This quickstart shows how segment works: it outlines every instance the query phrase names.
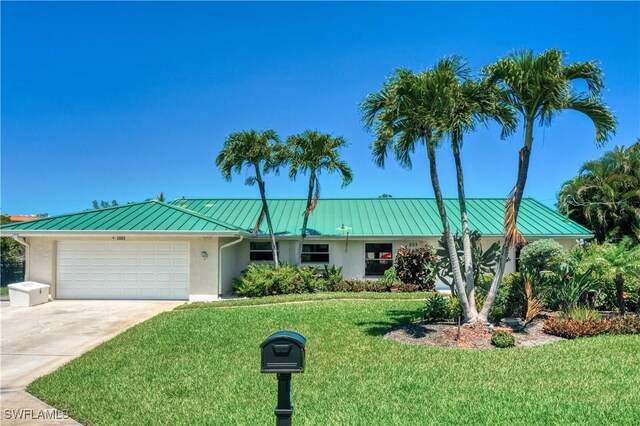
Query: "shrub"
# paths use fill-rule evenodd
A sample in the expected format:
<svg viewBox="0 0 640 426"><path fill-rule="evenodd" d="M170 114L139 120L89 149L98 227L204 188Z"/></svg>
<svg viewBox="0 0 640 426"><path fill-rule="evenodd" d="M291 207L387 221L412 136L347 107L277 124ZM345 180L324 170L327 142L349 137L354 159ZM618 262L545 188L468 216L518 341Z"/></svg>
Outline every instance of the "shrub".
<svg viewBox="0 0 640 426"><path fill-rule="evenodd" d="M399 282L401 283L398 286L398 291L401 292L409 293L413 292L417 292L421 290L419 286L414 284L407 284Z"/></svg>
<svg viewBox="0 0 640 426"><path fill-rule="evenodd" d="M449 303L445 297L438 293L434 293L426 300L425 305L423 309L423 317L426 321L431 322L443 321L449 318Z"/></svg>
<svg viewBox="0 0 640 426"><path fill-rule="evenodd" d="M600 320L601 316L598 312L592 309L588 308L575 308L562 313L561 318L563 319L586 320Z"/></svg>
<svg viewBox="0 0 640 426"><path fill-rule="evenodd" d="M328 291L349 292L382 292L389 291L389 286L381 280L369 280L354 278L350 279L347 279L328 287Z"/></svg>
<svg viewBox="0 0 640 426"><path fill-rule="evenodd" d="M328 266L330 265L324 265L323 278L325 282L325 286L328 288L335 286L343 280L342 267L337 267L334 265Z"/></svg>
<svg viewBox="0 0 640 426"><path fill-rule="evenodd" d="M457 319L463 315L462 305L461 304L460 300L456 297L450 297L448 302L449 318L454 319L452 320L457 321Z"/></svg>
<svg viewBox="0 0 640 426"><path fill-rule="evenodd" d="M250 264L241 277L234 280L234 291L238 296L255 297L259 297L271 295L298 293L305 293L318 291L324 289L324 281L318 277L317 267L302 267L283 264L278 268L268 264Z"/></svg>
<svg viewBox="0 0 640 426"><path fill-rule="evenodd" d="M559 268L557 273L550 273L542 275L536 277L544 282L541 285L545 294L546 306L551 309L559 309L565 311L573 309L579 306L588 304L590 300L594 298L599 286L598 280L594 278L591 269L581 272L573 266L569 264L564 264Z"/></svg>
<svg viewBox="0 0 640 426"><path fill-rule="evenodd" d="M640 317L636 316L622 316L609 319L587 319L583 320L570 318L552 318L546 321L543 326L543 332L565 338L570 339L600 335L640 334Z"/></svg>
<svg viewBox="0 0 640 426"><path fill-rule="evenodd" d="M435 289L436 265L437 257L435 249L427 244L425 247L414 249L403 247L398 250L395 260L395 273L398 279L406 284L414 284L420 287L421 290L434 291Z"/></svg>
<svg viewBox="0 0 640 426"><path fill-rule="evenodd" d="M546 271L555 270L566 258L566 254L561 245L554 240L548 239L544 239L535 241L525 246L522 250L520 256L520 266L523 271L534 273L538 273L542 271Z"/></svg>
<svg viewBox="0 0 640 426"><path fill-rule="evenodd" d="M383 283L389 288L393 287L397 287L399 288L403 283L397 277L395 267L391 267L385 271L383 277L379 280Z"/></svg>
<svg viewBox="0 0 640 426"><path fill-rule="evenodd" d="M504 275L498 293L490 312L489 316L491 320L499 320L506 317L523 317L526 306L526 299L524 293L523 279L520 273L512 273ZM481 294L486 295L493 279L493 275L484 275L480 281L476 291Z"/></svg>
<svg viewBox="0 0 640 426"><path fill-rule="evenodd" d="M497 331L492 334L491 339L491 343L495 346L499 348L507 348L515 346L515 337L509 333L504 331Z"/></svg>

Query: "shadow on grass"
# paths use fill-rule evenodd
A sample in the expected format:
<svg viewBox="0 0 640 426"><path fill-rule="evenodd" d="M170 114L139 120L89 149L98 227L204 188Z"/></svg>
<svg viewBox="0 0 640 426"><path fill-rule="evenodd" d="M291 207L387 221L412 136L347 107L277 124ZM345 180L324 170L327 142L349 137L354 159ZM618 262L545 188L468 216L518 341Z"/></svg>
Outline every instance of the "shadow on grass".
<svg viewBox="0 0 640 426"><path fill-rule="evenodd" d="M376 321L372 321L356 322L355 325L361 327L366 334L372 336L382 336L392 328L405 324L409 324L413 322L421 319L420 311L416 309L411 310L393 309L386 311L386 320ZM416 333L420 333L417 329L416 327Z"/></svg>

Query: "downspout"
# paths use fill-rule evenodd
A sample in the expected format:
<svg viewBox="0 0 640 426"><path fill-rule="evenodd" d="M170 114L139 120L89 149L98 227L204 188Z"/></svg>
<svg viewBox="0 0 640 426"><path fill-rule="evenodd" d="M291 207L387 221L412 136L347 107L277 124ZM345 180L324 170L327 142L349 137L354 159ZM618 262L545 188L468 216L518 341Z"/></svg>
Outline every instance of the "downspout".
<svg viewBox="0 0 640 426"><path fill-rule="evenodd" d="M26 242L26 239L22 238L19 237L18 234L13 234L12 237L17 242L25 247L25 275L24 279L25 281L29 281L30 275L29 258L30 254L30 244Z"/></svg>
<svg viewBox="0 0 640 426"><path fill-rule="evenodd" d="M240 237L236 240L230 242L221 246L220 246L219 250L218 263L218 298L222 298L221 288L222 280L222 267L221 269L222 261L222 253L223 249L236 244L240 243L244 238L241 234Z"/></svg>

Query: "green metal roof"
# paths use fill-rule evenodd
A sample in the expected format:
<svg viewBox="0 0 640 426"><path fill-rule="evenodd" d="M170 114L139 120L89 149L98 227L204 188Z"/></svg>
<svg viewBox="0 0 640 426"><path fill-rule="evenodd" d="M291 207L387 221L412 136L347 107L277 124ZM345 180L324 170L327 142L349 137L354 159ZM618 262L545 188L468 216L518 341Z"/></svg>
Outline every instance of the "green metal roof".
<svg viewBox="0 0 640 426"><path fill-rule="evenodd" d="M320 199L315 210L309 219L308 228L309 235L324 236L344 236L348 230L350 236L440 236L443 232L435 200L422 198L376 198L372 199ZM531 198L522 200L518 221L519 228L525 237L589 237L593 234L587 229ZM261 201L257 199L177 199L173 204L197 213L229 223L248 230L253 228L261 209ZM503 223L505 199L487 198L467 199L469 226L486 236L499 236L503 234ZM270 199L269 206L275 233L281 236L295 236L300 233L306 201L302 199ZM445 199L453 232L460 232L458 199ZM266 221L263 221L260 231L266 233Z"/></svg>
<svg viewBox="0 0 640 426"><path fill-rule="evenodd" d="M1 232L12 231L19 233L42 233L63 231L67 232L93 232L97 231L106 232L124 231L149 232L233 232L243 231L238 227L210 217L169 204L152 200L146 202L129 204L115 207L106 208L50 217L32 221L8 224L1 227Z"/></svg>

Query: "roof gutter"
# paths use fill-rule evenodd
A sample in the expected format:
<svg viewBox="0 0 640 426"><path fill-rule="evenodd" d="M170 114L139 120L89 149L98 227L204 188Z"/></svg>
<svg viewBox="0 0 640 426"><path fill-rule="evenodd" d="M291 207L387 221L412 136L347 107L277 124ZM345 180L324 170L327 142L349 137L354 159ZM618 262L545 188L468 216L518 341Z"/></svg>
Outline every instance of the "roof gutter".
<svg viewBox="0 0 640 426"><path fill-rule="evenodd" d="M239 243L245 238L242 234L238 239L230 242L219 247L219 251L218 260L218 289L217 287L218 298L222 298L221 286L222 282L222 255L223 249Z"/></svg>
<svg viewBox="0 0 640 426"><path fill-rule="evenodd" d="M24 238L20 238L17 234L13 234L12 237L14 240L20 244L25 247L25 278L24 276L25 281L28 281L30 277L29 264L28 260L30 255L30 245Z"/></svg>
<svg viewBox="0 0 640 426"><path fill-rule="evenodd" d="M13 234L23 236L72 237L80 237L84 236L91 237L137 236L172 237L210 237L214 236L223 237L235 236L244 234L244 231L157 231L113 230L89 231L76 231L72 230L68 231L60 230L13 230ZM4 232L11 232L12 230L7 230Z"/></svg>

